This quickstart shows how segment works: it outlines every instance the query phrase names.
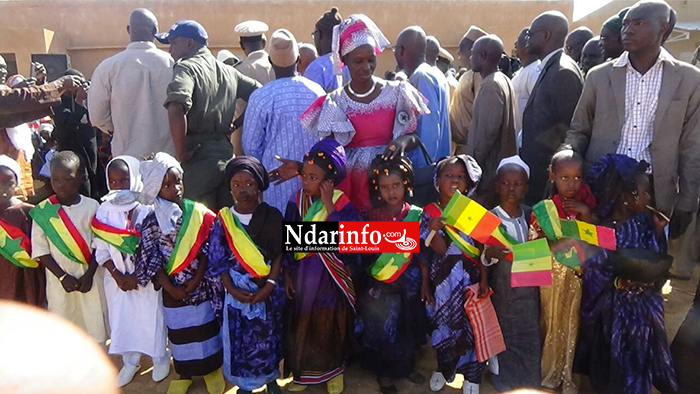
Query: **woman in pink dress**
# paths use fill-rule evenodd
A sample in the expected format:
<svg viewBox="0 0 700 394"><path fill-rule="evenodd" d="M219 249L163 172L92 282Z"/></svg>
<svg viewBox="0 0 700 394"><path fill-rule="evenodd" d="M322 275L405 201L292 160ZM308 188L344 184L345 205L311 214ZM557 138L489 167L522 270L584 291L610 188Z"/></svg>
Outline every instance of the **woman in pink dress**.
<svg viewBox="0 0 700 394"><path fill-rule="evenodd" d="M389 81L373 76L377 63L376 56L390 43L370 18L361 14L353 14L336 27L333 34L332 57L336 72L341 73L344 66L348 67L351 77L351 82L314 102L302 115L300 120L305 129L320 139L331 136L345 146L347 157L348 177L337 187L347 194L358 211L365 213L370 209L367 170L373 158L382 153L388 159L418 147L418 139L412 134L416 131L419 116L429 112L425 98L408 82ZM282 159L284 165L270 172L273 179L284 179L295 175L296 168L294 161Z"/></svg>

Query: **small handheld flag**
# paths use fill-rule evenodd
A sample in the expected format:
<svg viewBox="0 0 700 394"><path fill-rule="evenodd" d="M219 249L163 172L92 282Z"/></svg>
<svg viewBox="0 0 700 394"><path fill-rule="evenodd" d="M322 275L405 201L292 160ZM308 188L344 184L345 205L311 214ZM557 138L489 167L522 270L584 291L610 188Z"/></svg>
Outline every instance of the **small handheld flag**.
<svg viewBox="0 0 700 394"><path fill-rule="evenodd" d="M552 284L552 255L547 241L544 237L536 240L512 246L513 258L511 277L511 287L517 287L540 286L548 286Z"/></svg>

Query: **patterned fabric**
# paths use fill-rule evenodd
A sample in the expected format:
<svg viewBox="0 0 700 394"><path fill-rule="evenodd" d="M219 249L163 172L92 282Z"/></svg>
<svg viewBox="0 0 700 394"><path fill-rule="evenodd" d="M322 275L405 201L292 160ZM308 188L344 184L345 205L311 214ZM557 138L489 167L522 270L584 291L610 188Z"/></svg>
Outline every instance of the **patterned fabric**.
<svg viewBox="0 0 700 394"><path fill-rule="evenodd" d="M422 247L418 258L429 268L429 284L435 300L434 304L426 306L432 346L436 351L438 364L437 371L442 373L448 381L452 381L457 373L463 374L465 379L473 383L480 383L486 364L477 362L473 331L464 307L466 299L466 288L470 285L479 283L480 273L475 264L466 258L459 249L441 229L436 235L443 238L448 248L444 255L437 254L430 248ZM424 212L420 225L420 238L424 239L429 235L428 222L432 216ZM459 232L460 236L470 244L474 244L473 240L464 233Z"/></svg>
<svg viewBox="0 0 700 394"><path fill-rule="evenodd" d="M615 153L626 155L638 161L644 160L648 163L652 163L650 148L654 132L653 125L656 115L663 76L663 68L664 62L673 61L673 57L663 47L654 66L643 75L633 68L629 60L629 54L626 50L613 64L613 67L626 67L625 106L625 121L622 127L620 142ZM652 171L650 166L648 173Z"/></svg>
<svg viewBox="0 0 700 394"><path fill-rule="evenodd" d="M363 349L361 361L363 367L374 372L379 376L398 378L407 377L414 369L416 358L416 352L425 341L427 326L423 304L420 299L420 290L422 278L418 259L414 256L408 267L394 282L388 283L379 281L366 274L367 286L357 286L363 289L358 298L358 315L355 321L355 330ZM369 221L394 221L403 220L409 211L410 206L407 202L401 212L395 216L391 216L383 209L370 210ZM370 267L376 260L379 254L369 254L364 256L364 267Z"/></svg>
<svg viewBox="0 0 700 394"><path fill-rule="evenodd" d="M493 290L489 290L486 296L482 298L478 297L480 284L474 284L467 287L467 300L465 303L465 309L474 332L475 345L478 361L483 362L505 351L505 344L496 313L490 298L493 294Z"/></svg>
<svg viewBox="0 0 700 394"><path fill-rule="evenodd" d="M266 301L253 305L245 304L252 310L258 304L263 312L256 317L248 317L243 307L228 292L225 297L222 334L224 346L224 376L242 390L254 390L280 377L278 366L283 357L283 312L285 297L283 283L278 283ZM211 231L208 252L208 276L217 277L227 271L232 278L248 276L245 280L250 287L257 289L258 285L252 280L245 269L235 257L228 245L221 221L217 219ZM283 226L280 220L277 226ZM247 231L249 226L245 225Z"/></svg>
<svg viewBox="0 0 700 394"><path fill-rule="evenodd" d="M289 255L286 259L286 266L294 286L295 292L292 300L287 302L287 308L285 320L285 375L292 373L295 383L307 385L323 383L343 373L348 349L348 336L351 332L352 308L345 296L328 272L318 254L312 254L300 260L295 260ZM328 217L327 221L360 220L352 205L348 203L342 210L333 212ZM306 212L301 212L294 195L290 200L285 215L285 221L300 221ZM350 254L340 254L346 265L351 266L356 255Z"/></svg>
<svg viewBox="0 0 700 394"><path fill-rule="evenodd" d="M524 287L512 288L511 283L512 262L504 258L488 268L489 285L495 291L491 298L499 321L506 345L506 351L497 356L500 370L499 375L493 375L489 378L497 391L503 392L525 387L539 389L541 384L541 370L540 361L541 357L540 334L540 293L538 287ZM491 211L501 219L509 234L519 242L525 242L528 238L528 220L532 211L529 207L521 206L522 214L519 218L511 218L500 206Z"/></svg>
<svg viewBox="0 0 700 394"><path fill-rule="evenodd" d="M639 292L614 287L615 274L608 260L608 251L602 250L598 254L587 260L584 275L583 300L581 304L581 331L576 358L576 371L588 374L594 389L598 392L631 394L652 392L652 385L662 392L675 392L678 388L665 330L663 297L660 292L662 282L653 287L648 287ZM656 236L651 218L642 212L634 215L616 228L617 247L646 249L666 253L666 238Z"/></svg>
<svg viewBox="0 0 700 394"><path fill-rule="evenodd" d="M316 100L324 94L323 90L316 84L303 77L296 76L291 78L284 78L272 81L252 94L247 105L242 135L242 147L246 155L258 158L268 171L278 167L281 163L275 159L275 155L296 160L300 160L319 139L303 129L299 120L300 115ZM272 185L263 195L264 201L283 212L287 202L292 193L301 187L300 179L292 179L279 185Z"/></svg>
<svg viewBox="0 0 700 394"><path fill-rule="evenodd" d="M337 188L345 192L359 211L364 212L370 210L369 197L369 189L367 181L367 170L373 158L382 153L393 139L416 131L419 117L428 111L425 100L421 94L407 82L399 82L387 81L379 96L367 104L353 101L343 89L339 89L314 102L300 118L303 127L319 139L332 136L346 147L348 176Z"/></svg>
<svg viewBox="0 0 700 394"><path fill-rule="evenodd" d="M182 224L182 217L177 221L174 233L166 234L162 232L154 213L150 213L144 220L141 231L141 241L136 258L136 269L135 274L140 285L145 286L152 281L158 271L166 266L174 247L179 230ZM197 305L206 301L210 301L215 311L221 311L223 287L219 279L206 277L201 283L183 302L188 305ZM196 257L188 267L170 277L171 282L177 286L181 286L195 276L199 265L199 261ZM202 251L207 251L207 242L202 246Z"/></svg>
<svg viewBox="0 0 700 394"><path fill-rule="evenodd" d="M344 65L341 58L362 45L369 45L373 47L376 54L381 53L390 43L384 35L370 18L363 14L352 14L338 25L333 28L331 51L335 74L341 75Z"/></svg>

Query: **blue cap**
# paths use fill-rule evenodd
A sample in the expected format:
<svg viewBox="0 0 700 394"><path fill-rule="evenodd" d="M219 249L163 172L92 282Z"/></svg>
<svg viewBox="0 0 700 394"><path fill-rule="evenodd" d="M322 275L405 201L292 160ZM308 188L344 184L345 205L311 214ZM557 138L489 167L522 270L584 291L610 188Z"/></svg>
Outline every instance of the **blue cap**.
<svg viewBox="0 0 700 394"><path fill-rule="evenodd" d="M169 44L171 39L182 37L191 39L203 45L208 45L208 34L202 25L193 20L183 20L175 23L168 32L155 34L156 39L163 44Z"/></svg>

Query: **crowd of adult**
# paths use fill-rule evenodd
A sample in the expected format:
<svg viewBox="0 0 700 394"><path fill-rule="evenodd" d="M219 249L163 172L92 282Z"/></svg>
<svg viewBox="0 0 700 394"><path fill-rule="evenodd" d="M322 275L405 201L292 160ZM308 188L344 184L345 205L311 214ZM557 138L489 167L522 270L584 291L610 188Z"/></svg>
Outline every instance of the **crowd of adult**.
<svg viewBox="0 0 700 394"><path fill-rule="evenodd" d="M552 181L550 160L563 143L582 155L588 167L606 154L616 153L647 162L654 205L670 218L671 249L676 259L671 273L679 278L689 278L698 259L700 224L697 219L700 184L700 70L675 58L663 47L676 21L676 13L662 0L647 0L611 16L599 29L599 36L584 26L571 31L566 16L553 10L539 15L518 35L512 59L498 34L471 25L460 41L455 59L419 26L406 27L392 45L396 62L406 79L385 80L375 75L377 55L391 44L371 19L359 13L343 19L336 7L323 14L314 26L314 45L300 44L291 32L281 28L268 35L268 25L258 21L241 22L234 29L246 58L241 60L226 50L215 56L208 50L209 37L204 27L194 20L181 20L164 33L159 33L157 17L144 8L132 12L127 30L131 39L125 50L103 61L95 70L90 83L75 69L55 81L21 81L14 89L6 75L6 65L0 60L0 125L0 153L16 159L23 169L22 194L27 199L51 186L40 170L54 151L72 150L82 159L86 175L83 194L98 198L105 194L104 167L106 157L128 155L140 158L162 151L175 155L184 170L184 196L216 209L233 205L224 169L234 154L258 157L275 181L264 194L264 201L284 212L290 195L300 188L299 169L304 154L323 138L332 137L346 148L348 175L339 185L361 214L371 209L367 169L377 154L389 159L406 154L416 170L416 201L433 201L435 196L420 191L421 181L432 189L433 177L423 179L418 175L446 155L466 153L480 163L483 173L475 199L488 208L496 206L496 172L502 159L519 154L531 170L526 202L529 206L541 200ZM23 141L17 128L27 124L33 133L30 145ZM170 46L169 53L156 48L155 40ZM676 345L679 355L690 348Z"/></svg>

